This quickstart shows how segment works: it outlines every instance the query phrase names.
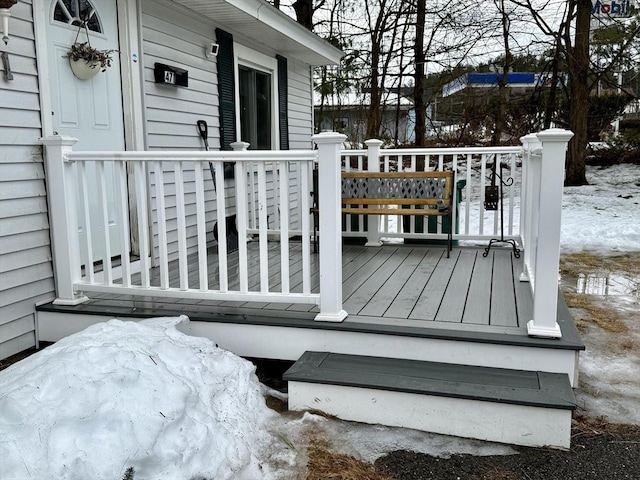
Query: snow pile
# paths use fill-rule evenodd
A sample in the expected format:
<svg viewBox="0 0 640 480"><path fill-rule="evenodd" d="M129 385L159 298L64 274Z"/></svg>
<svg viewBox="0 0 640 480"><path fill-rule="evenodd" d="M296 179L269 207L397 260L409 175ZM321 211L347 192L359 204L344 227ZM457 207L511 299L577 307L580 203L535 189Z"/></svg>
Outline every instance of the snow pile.
<svg viewBox="0 0 640 480"><path fill-rule="evenodd" d="M265 399L251 363L217 347L208 339L185 336L174 327L189 318L183 317L153 319L136 323L114 320L96 325L65 339L1 372L0 421L0 454L3 479L43 478L78 479L100 478L116 480L122 478L127 468L134 467L136 480L165 478L176 479L213 478L217 480L273 478L266 463L273 439L266 426L275 414L265 406Z"/></svg>

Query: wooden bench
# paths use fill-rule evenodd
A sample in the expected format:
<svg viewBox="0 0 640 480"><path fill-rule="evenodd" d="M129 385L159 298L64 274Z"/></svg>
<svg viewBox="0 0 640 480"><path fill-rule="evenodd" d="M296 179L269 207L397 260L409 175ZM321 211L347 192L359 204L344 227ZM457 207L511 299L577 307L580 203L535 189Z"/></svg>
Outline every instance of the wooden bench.
<svg viewBox="0 0 640 480"><path fill-rule="evenodd" d="M354 215L394 215L439 216L449 218L449 228L447 240L447 256L449 257L452 246L452 226L454 179L454 173L450 171L431 171L427 172L342 172L342 213ZM317 214L317 204L311 211ZM314 204L318 198L314 194Z"/></svg>

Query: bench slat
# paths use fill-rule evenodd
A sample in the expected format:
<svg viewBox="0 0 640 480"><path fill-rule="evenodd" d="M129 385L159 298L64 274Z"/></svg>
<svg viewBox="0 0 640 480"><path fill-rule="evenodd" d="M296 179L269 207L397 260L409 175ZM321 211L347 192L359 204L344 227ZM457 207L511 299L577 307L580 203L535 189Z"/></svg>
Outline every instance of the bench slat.
<svg viewBox="0 0 640 480"><path fill-rule="evenodd" d="M359 215L407 215L428 216L449 216L449 212L440 212L434 209L407 209L385 208L368 208L364 209L360 208L352 208L344 207L342 209L342 213Z"/></svg>
<svg viewBox="0 0 640 480"><path fill-rule="evenodd" d="M421 205L434 206L441 202L448 207L450 203L448 199L430 198L401 199L397 198L348 198L342 197L341 203L347 205ZM431 213L424 213L424 215L428 215Z"/></svg>

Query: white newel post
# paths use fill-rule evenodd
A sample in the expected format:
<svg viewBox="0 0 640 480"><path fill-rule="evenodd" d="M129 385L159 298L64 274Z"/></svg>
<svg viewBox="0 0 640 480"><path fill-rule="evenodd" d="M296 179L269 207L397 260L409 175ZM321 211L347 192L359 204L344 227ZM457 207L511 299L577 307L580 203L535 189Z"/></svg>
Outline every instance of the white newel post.
<svg viewBox="0 0 640 480"><path fill-rule="evenodd" d="M72 151L72 146L79 140L70 137L55 135L39 139L45 148L47 188L54 271L57 297L53 303L64 305L75 305L88 301L87 297L74 291L74 283L81 281L80 255L77 216L77 184L75 170L72 162L66 160L66 154Z"/></svg>
<svg viewBox="0 0 640 480"><path fill-rule="evenodd" d="M541 181L539 205L532 208L539 208L537 248L535 252L535 283L533 304L533 319L527 323L528 335L543 337L561 338L561 332L557 319L558 276L561 226L561 216L566 150L573 133L562 129L549 129L536 134L542 145L541 170L540 175Z"/></svg>
<svg viewBox="0 0 640 480"><path fill-rule="evenodd" d="M383 141L376 139L365 140L365 144L368 148L367 155L368 172L380 172L380 167L379 157L380 155L380 148L383 144ZM376 215L368 215L367 241L365 246L381 246L382 242L380 238L380 216Z"/></svg>
<svg viewBox="0 0 640 480"><path fill-rule="evenodd" d="M520 281L526 282L530 280L529 272L528 270L532 262L533 244L532 237L533 233L532 224L534 208L532 208L534 195L533 194L534 184L533 180L532 157L532 151L540 147L540 142L535 134L529 134L520 138L523 148L523 152L524 156L522 164L521 199L520 222L520 229L524 251L523 266L523 270L520 276Z"/></svg>
<svg viewBox="0 0 640 480"><path fill-rule="evenodd" d="M344 320L348 314L342 307L342 246L341 223L341 175L340 166L342 143L347 139L346 135L333 132L324 132L311 137L318 147L318 170L319 210L320 294L320 312L314 320L340 322Z"/></svg>

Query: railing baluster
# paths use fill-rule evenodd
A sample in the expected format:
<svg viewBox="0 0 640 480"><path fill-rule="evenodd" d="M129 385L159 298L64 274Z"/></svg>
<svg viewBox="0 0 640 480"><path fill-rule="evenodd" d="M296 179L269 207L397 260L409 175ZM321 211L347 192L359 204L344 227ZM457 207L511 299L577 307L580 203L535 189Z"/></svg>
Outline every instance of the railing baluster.
<svg viewBox="0 0 640 480"><path fill-rule="evenodd" d="M117 203L119 212L118 219L120 226L121 264L122 274L122 285L126 287L131 287L130 240L129 213L127 181L126 174L126 165L124 161L116 161L114 165L118 196Z"/></svg>
<svg viewBox="0 0 640 480"><path fill-rule="evenodd" d="M179 288L186 291L189 287L188 282L188 268L187 251L186 228L186 215L184 197L184 183L183 166L182 162L174 162L174 178L175 186L176 208L177 231L178 245Z"/></svg>
<svg viewBox="0 0 640 480"><path fill-rule="evenodd" d="M89 200L86 167L85 162L78 162L79 175L82 188L83 210L84 220L86 257L85 262L85 276L88 282L92 285L95 281L93 258L93 245L91 233L92 232L91 221L91 216L89 208Z"/></svg>
<svg viewBox="0 0 640 480"><path fill-rule="evenodd" d="M147 181L145 163L134 163L134 177L136 193L136 200L138 223L139 244L141 268L141 286L144 288L150 288L150 262L148 221L149 217L148 206Z"/></svg>
<svg viewBox="0 0 640 480"><path fill-rule="evenodd" d="M208 261L206 237L206 220L205 203L204 180L204 162L195 162L194 168L195 178L196 208L197 239L198 249L198 262L199 286L200 291L208 291Z"/></svg>
<svg viewBox="0 0 640 480"><path fill-rule="evenodd" d="M302 276L303 294L308 296L311 292L310 279L311 275L310 268L311 263L310 244L311 231L310 224L310 198L305 192L311 191L310 184L313 177L313 162L309 162L300 165L301 174L301 188L302 194L300 198L301 207L303 213L301 217L302 243Z"/></svg>
<svg viewBox="0 0 640 480"><path fill-rule="evenodd" d="M509 175L513 181L509 187L509 191L508 230L508 235L513 235L514 219L514 211L515 207L514 203L515 191L516 180L515 175L515 155L510 154L506 156L509 160Z"/></svg>
<svg viewBox="0 0 640 480"><path fill-rule="evenodd" d="M456 227L458 224L458 217L459 213L458 208L459 200L458 195L459 195L457 186L458 178L458 154L454 154L452 160L452 171L454 172L453 199L453 205L451 205L452 211L451 222L449 226L450 231L455 235L459 233L458 232Z"/></svg>
<svg viewBox="0 0 640 480"><path fill-rule="evenodd" d="M248 213L249 215L247 223L248 228L255 230L259 229L259 224L257 214L259 204L257 191L258 187L256 180L257 176L256 169L257 164L252 163L247 164L247 173L249 181L248 184L248 194L249 202Z"/></svg>
<svg viewBox="0 0 640 480"><path fill-rule="evenodd" d="M493 235L498 237L499 233L500 219L500 215L504 216L503 205L499 203L497 209L493 211ZM502 176L501 159L500 154L496 153L494 156L495 168L498 175ZM499 192L503 192L505 186L501 186L502 178L497 178L496 183L499 189Z"/></svg>
<svg viewBox="0 0 640 480"><path fill-rule="evenodd" d="M218 233L218 243L217 248L219 271L219 290L222 292L227 292L229 287L228 282L227 242L226 217L226 202L224 181L219 182L220 187L216 187L216 218ZM223 178L224 170L223 162L218 161L214 163L214 169L217 180ZM236 184L240 184L247 180L237 176L235 178ZM237 199L242 199L238 194Z"/></svg>
<svg viewBox="0 0 640 480"><path fill-rule="evenodd" d="M280 225L280 211L282 207L282 204L278 205L278 198L280 198L280 191L282 183L278 174L277 166L277 162L273 162L272 165L271 177L273 178L273 225ZM267 221L267 229L269 229L269 224ZM284 183L289 183L287 178ZM269 212L267 209L267 213Z"/></svg>
<svg viewBox="0 0 640 480"><path fill-rule="evenodd" d="M103 272L107 285L113 285L113 280L112 259L111 250L108 213L108 203L105 185L105 166L103 161L97 161L97 171L98 197L100 199L102 219L102 230L104 246L104 250L102 254Z"/></svg>
<svg viewBox="0 0 640 480"><path fill-rule="evenodd" d="M258 182L259 236L260 266L260 288L261 292L265 293L269 291L268 276L268 214L267 216L268 203L266 187L266 171L264 163L262 161L258 166Z"/></svg>
<svg viewBox="0 0 640 480"><path fill-rule="evenodd" d="M280 197L280 228L281 274L281 293L289 293L290 287L289 282L290 278L289 267L289 210L290 206L289 197L289 184L288 180L289 166L289 161L279 162L279 167L277 171L279 172L278 182L280 186L279 193Z"/></svg>
<svg viewBox="0 0 640 480"><path fill-rule="evenodd" d="M239 272L240 288L240 293L248 293L248 262L247 241L247 221L248 215L246 203L241 199L246 198L247 192L246 181L247 183L246 162L236 162L235 168L236 192L238 242L238 251L239 263L238 268Z"/></svg>
<svg viewBox="0 0 640 480"><path fill-rule="evenodd" d="M485 191L486 167L487 155L482 153L481 158L481 171L479 181L480 194L479 211L479 230L478 234L483 236L484 232L484 213Z"/></svg>
<svg viewBox="0 0 640 480"><path fill-rule="evenodd" d="M163 162L154 163L156 194L157 227L158 231L159 266L160 270L160 288L164 290L169 289L168 252L166 222L165 199Z"/></svg>
<svg viewBox="0 0 640 480"><path fill-rule="evenodd" d="M470 234L470 220L471 200L472 182L471 175L473 158L473 154L466 154L466 171L465 200L465 234L468 235Z"/></svg>

